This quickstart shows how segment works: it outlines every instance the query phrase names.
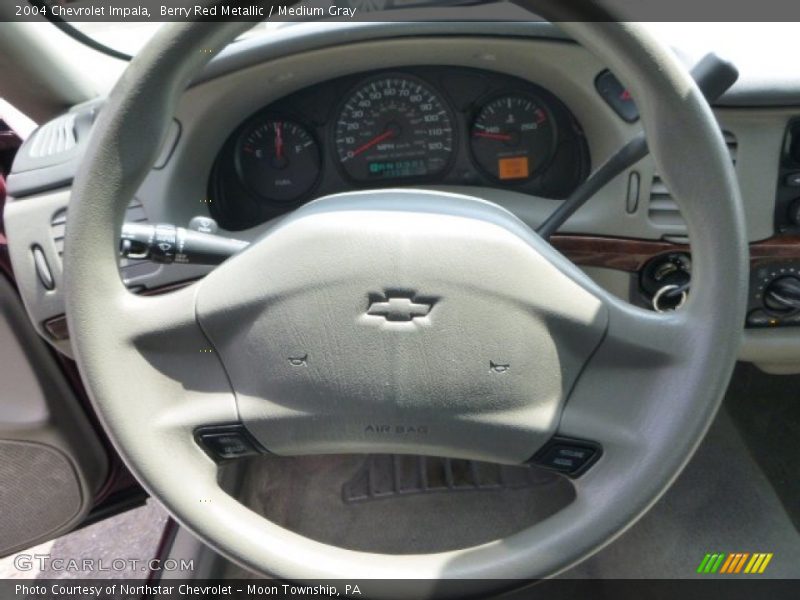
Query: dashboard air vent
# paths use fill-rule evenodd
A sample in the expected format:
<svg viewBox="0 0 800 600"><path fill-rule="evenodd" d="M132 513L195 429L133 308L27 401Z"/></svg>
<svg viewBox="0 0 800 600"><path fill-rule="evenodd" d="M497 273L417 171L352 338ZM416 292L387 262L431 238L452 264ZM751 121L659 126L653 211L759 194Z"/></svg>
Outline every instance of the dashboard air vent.
<svg viewBox="0 0 800 600"><path fill-rule="evenodd" d="M35 132L28 153L31 158L38 158L49 157L69 151L76 146L77 140L75 124L77 113L69 113L48 123Z"/></svg>
<svg viewBox="0 0 800 600"><path fill-rule="evenodd" d="M64 240L67 217L67 208L55 212L51 220L51 233L54 245L60 258L62 257L64 248ZM126 210L125 222L137 222L142 223L148 221L143 205L138 199L134 198ZM124 269L127 265L142 261L135 261L128 259L122 259L120 265Z"/></svg>
<svg viewBox="0 0 800 600"><path fill-rule="evenodd" d="M685 229L685 224L678 207L666 185L658 174L654 174L650 190L648 209L648 216L651 221L658 226L677 227ZM723 131L724 139L733 164L736 164L738 148L738 143L734 133Z"/></svg>

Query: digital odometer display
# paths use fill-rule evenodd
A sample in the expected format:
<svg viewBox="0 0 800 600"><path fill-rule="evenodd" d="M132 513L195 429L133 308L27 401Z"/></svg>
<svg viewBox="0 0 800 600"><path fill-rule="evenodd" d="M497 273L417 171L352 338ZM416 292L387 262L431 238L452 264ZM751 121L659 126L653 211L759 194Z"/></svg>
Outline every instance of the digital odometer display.
<svg viewBox="0 0 800 600"><path fill-rule="evenodd" d="M335 129L335 148L340 165L349 177L358 181L368 181L410 178L423 178L439 174L448 167L453 153L454 135L450 114L443 100L424 81L405 75L397 75L369 80L361 84L347 96L337 117Z"/></svg>
<svg viewBox="0 0 800 600"><path fill-rule="evenodd" d="M427 174L427 165L425 159L413 159L411 160L389 160L373 161L368 164L368 169L369 177L374 178L385 178L408 177L423 176Z"/></svg>

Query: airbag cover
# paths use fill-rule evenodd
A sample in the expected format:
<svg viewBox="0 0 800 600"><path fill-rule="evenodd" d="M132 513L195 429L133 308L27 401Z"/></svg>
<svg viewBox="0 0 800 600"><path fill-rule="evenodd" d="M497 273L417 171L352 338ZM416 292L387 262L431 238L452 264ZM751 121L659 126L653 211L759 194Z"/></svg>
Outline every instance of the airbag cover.
<svg viewBox="0 0 800 600"><path fill-rule="evenodd" d="M401 190L346 194L321 199L302 208L272 228L261 240L211 273L201 284L197 299L197 317L230 377L242 421L265 447L276 454L363 452L414 453L510 462L526 461L554 431L562 405L585 362L601 340L607 324L607 308L591 292L583 275L511 214L493 204L468 197L428 191Z"/></svg>

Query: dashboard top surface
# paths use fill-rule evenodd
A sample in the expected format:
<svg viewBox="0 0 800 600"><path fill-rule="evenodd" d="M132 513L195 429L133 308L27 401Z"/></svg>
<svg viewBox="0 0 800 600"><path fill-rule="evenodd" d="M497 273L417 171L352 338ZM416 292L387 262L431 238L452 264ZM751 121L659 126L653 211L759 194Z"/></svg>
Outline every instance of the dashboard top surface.
<svg viewBox="0 0 800 600"><path fill-rule="evenodd" d="M800 73L796 65L794 46L796 23L703 22L693 23L663 23L646 24L663 42L671 46L687 65L693 64L708 52L715 52L735 63L740 71L740 78L714 105L722 107L775 107L800 106ZM349 43L367 39L427 35L508 36L574 43L557 25L545 22L407 22L297 23L287 24L271 32L269 36L246 39L230 46L211 62L195 82L200 83L253 64L284 51L328 45L346 39Z"/></svg>

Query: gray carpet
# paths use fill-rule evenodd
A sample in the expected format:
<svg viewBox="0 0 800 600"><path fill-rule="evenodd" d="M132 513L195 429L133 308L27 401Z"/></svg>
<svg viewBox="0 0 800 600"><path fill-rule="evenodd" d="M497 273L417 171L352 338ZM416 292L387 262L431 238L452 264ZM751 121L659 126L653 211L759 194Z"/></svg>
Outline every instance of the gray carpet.
<svg viewBox="0 0 800 600"><path fill-rule="evenodd" d="M676 578L699 577L694 573L706 552L773 552L774 557L762 577L785 578L800 578L800 536L771 485L750 454L727 412L722 411L693 459L669 491L638 523L614 542L564 575L570 578Z"/></svg>
<svg viewBox="0 0 800 600"><path fill-rule="evenodd" d="M726 400L726 407L733 418L751 454L770 481L796 527L800 530L800 376L769 376L750 364L740 364L735 373Z"/></svg>

